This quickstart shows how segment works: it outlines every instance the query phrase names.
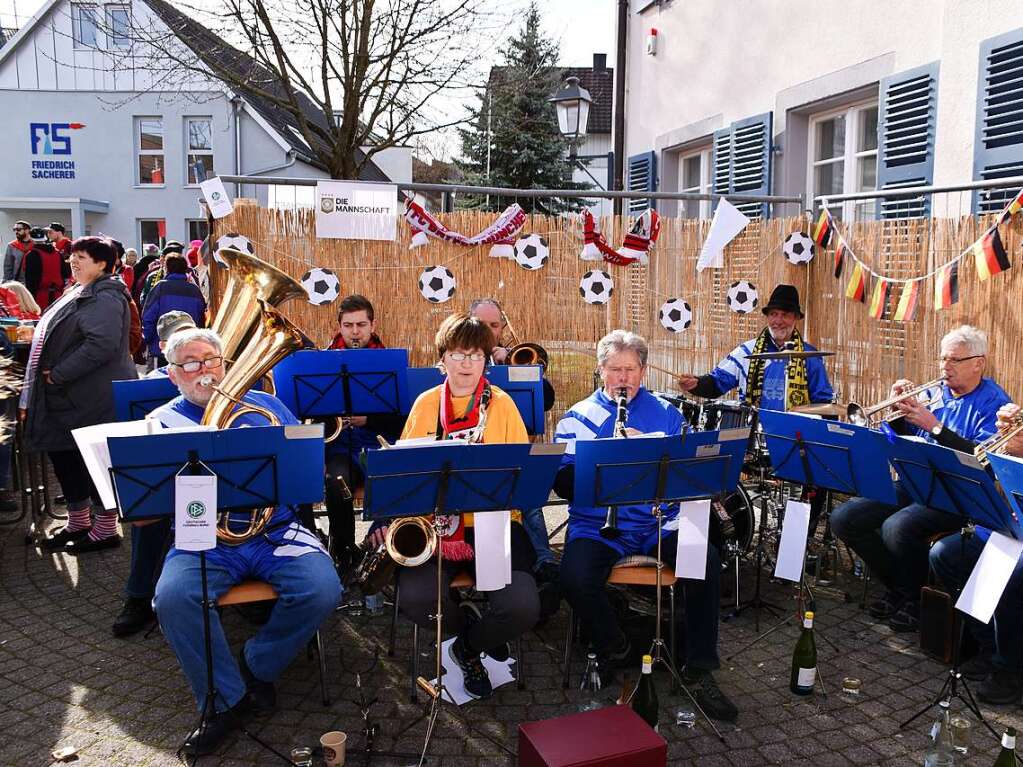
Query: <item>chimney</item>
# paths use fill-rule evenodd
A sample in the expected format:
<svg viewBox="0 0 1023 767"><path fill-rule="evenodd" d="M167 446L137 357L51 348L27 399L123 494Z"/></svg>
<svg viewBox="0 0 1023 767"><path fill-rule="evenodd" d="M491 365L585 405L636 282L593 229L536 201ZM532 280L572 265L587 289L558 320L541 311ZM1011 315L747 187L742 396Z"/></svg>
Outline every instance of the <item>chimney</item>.
<svg viewBox="0 0 1023 767"><path fill-rule="evenodd" d="M606 53L593 53L593 70L602 70L607 68L607 57Z"/></svg>

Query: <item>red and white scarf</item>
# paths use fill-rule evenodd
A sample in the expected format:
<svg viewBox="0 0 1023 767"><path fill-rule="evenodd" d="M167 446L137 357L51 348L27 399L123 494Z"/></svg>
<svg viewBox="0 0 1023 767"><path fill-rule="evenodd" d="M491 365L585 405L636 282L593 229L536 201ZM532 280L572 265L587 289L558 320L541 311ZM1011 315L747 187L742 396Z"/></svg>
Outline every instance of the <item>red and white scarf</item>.
<svg viewBox="0 0 1023 767"><path fill-rule="evenodd" d="M584 210L584 245L580 256L581 260L604 260L611 264L624 266L636 262L647 263L649 253L658 238L660 226L659 215L654 209L648 209L636 221L624 239L622 247L616 250L609 245L591 213Z"/></svg>
<svg viewBox="0 0 1023 767"><path fill-rule="evenodd" d="M510 206L488 227L476 235L469 236L450 230L411 198L406 198L405 211L405 218L414 233L411 241L410 250L427 245L429 236L434 238L468 247L491 244L490 256L514 258L512 247L526 220L526 214L517 203Z"/></svg>

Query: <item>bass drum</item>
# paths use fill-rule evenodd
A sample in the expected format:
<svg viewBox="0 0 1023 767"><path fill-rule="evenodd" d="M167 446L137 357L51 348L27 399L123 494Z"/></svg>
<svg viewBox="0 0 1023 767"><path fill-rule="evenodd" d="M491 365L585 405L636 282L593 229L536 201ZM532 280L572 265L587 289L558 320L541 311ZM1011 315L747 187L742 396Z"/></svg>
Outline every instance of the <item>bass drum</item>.
<svg viewBox="0 0 1023 767"><path fill-rule="evenodd" d="M734 560L736 553L742 557L751 550L754 536L754 513L752 501L746 489L740 484L735 491L715 497L711 504L711 522L710 537L721 553L722 568L727 568Z"/></svg>

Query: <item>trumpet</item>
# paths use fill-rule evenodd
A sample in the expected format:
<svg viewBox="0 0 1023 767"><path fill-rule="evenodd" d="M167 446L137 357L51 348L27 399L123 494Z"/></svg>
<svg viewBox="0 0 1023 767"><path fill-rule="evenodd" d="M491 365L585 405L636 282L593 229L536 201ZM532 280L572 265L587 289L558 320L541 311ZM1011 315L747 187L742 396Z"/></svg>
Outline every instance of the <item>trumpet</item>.
<svg viewBox="0 0 1023 767"><path fill-rule="evenodd" d="M1010 420L1008 427L975 446L974 455L982 465L987 466L987 455L996 454L1003 452L1008 443L1023 431L1023 413L1019 413Z"/></svg>
<svg viewBox="0 0 1023 767"><path fill-rule="evenodd" d="M549 356L546 350L538 344L526 342L527 343L520 343L510 349L507 356L507 364L512 365L540 365L546 367L549 361Z"/></svg>
<svg viewBox="0 0 1023 767"><path fill-rule="evenodd" d="M939 377L926 383L916 386L888 399L882 401L868 408L854 402L849 403L847 407L847 418L849 422L859 426L872 427L885 423L890 423L904 416L897 408L898 404L912 397L918 397L931 389L938 387L945 381L944 377ZM925 406L929 407L940 399L942 395L939 387L937 393L925 401Z"/></svg>
<svg viewBox="0 0 1023 767"><path fill-rule="evenodd" d="M627 409L627 390L624 386L617 390L616 402L617 406L614 427L614 436L624 438L628 436L626 431ZM616 506L609 506L603 527L599 530L600 536L611 541L621 536L621 531L618 527L617 522L618 510Z"/></svg>

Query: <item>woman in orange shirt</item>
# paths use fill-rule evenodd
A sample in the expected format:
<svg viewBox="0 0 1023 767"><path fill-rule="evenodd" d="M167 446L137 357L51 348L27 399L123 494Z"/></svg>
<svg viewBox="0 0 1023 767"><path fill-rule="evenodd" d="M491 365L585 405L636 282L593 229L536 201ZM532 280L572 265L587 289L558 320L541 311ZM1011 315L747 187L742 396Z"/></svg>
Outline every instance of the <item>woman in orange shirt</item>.
<svg viewBox="0 0 1023 767"><path fill-rule="evenodd" d="M528 434L511 396L486 381L483 372L494 343L491 331L479 320L462 313L445 318L434 339L440 362L447 375L444 383L421 394L414 403L401 438L463 439L491 444L528 443ZM475 699L490 696L493 688L481 659L482 652L499 661L508 658L508 644L538 622L540 603L532 570L535 554L517 512L513 512L511 527L512 557L512 582L500 590L487 592L489 606L483 615L469 603L457 604L449 597L452 576L467 569L474 560L472 515L452 515L440 540L445 562L443 577L443 610L445 631L458 634L450 649L451 659L462 669L465 692ZM401 612L422 628L432 628L437 596L436 564L433 559L415 568L398 568ZM387 527L372 529L367 541L374 549L383 539Z"/></svg>

